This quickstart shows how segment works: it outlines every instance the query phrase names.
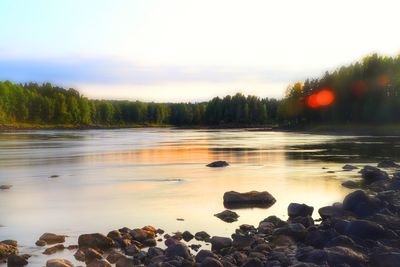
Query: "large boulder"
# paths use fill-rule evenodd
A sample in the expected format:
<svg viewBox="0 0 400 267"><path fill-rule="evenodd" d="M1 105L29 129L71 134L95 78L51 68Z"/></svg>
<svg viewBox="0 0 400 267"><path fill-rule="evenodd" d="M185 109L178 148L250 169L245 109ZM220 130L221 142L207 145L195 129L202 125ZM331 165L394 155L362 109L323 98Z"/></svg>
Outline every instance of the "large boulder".
<svg viewBox="0 0 400 267"><path fill-rule="evenodd" d="M383 171L378 168L371 166L368 165L364 167L360 172L361 173L365 183L369 184L377 181L386 180L389 178L387 173Z"/></svg>
<svg viewBox="0 0 400 267"><path fill-rule="evenodd" d="M352 216L352 213L343 209L342 207L336 206L324 206L326 207L321 207L318 211L318 212L320 216L323 220L335 218L346 218Z"/></svg>
<svg viewBox="0 0 400 267"><path fill-rule="evenodd" d="M276 201L276 200L271 194L266 191L260 192L256 191L252 191L243 193L241 193L234 191L229 191L224 194L223 198L225 207L229 208L230 207L234 208L237 207L242 207L257 206L268 207L273 205Z"/></svg>
<svg viewBox="0 0 400 267"><path fill-rule="evenodd" d="M78 240L78 244L80 248L86 247L95 248L101 249L104 250L110 249L114 245L114 241L110 238L102 234L98 233L95 233L91 234L84 234L79 236Z"/></svg>
<svg viewBox="0 0 400 267"><path fill-rule="evenodd" d="M39 240L45 241L48 245L59 243L61 243L65 242L65 235L59 235L52 233L45 233L41 236L40 236Z"/></svg>
<svg viewBox="0 0 400 267"><path fill-rule="evenodd" d="M7 262L7 267L21 267L27 265L28 263L27 259L25 257L14 254L12 254L8 257Z"/></svg>
<svg viewBox="0 0 400 267"><path fill-rule="evenodd" d="M376 239L383 238L385 234L385 230L381 225L371 221L365 220L353 220L355 221L350 221L350 222L346 228L347 228L347 235L354 237L365 239L372 239L372 240Z"/></svg>
<svg viewBox="0 0 400 267"><path fill-rule="evenodd" d="M305 204L294 203L290 203L288 207L288 216L291 218L293 218L301 216L301 217L312 216L312 215L314 208Z"/></svg>
<svg viewBox="0 0 400 267"><path fill-rule="evenodd" d="M213 215L215 216L223 221L230 223L236 221L239 217L239 215L235 212L230 210L226 210L224 211Z"/></svg>
<svg viewBox="0 0 400 267"><path fill-rule="evenodd" d="M214 251L219 252L221 249L231 247L232 245L232 239L230 238L217 236L213 236L210 241L212 245L212 251Z"/></svg>
<svg viewBox="0 0 400 267"><path fill-rule="evenodd" d="M349 211L353 213L359 217L364 217L372 215L379 211L382 205L381 201L379 199L368 196L363 190L358 190L351 193L346 196L343 202L343 209Z"/></svg>
<svg viewBox="0 0 400 267"><path fill-rule="evenodd" d="M206 165L208 167L217 168L221 167L225 167L229 166L229 162L228 164L226 161L215 161Z"/></svg>
<svg viewBox="0 0 400 267"><path fill-rule="evenodd" d="M51 259L46 262L46 267L74 267L74 265L69 261L65 259Z"/></svg>

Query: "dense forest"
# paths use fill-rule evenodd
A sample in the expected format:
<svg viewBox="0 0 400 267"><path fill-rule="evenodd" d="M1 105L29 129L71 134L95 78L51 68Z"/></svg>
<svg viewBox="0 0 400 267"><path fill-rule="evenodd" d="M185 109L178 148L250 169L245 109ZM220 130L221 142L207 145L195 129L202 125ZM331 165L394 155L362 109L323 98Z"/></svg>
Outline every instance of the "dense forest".
<svg viewBox="0 0 400 267"><path fill-rule="evenodd" d="M222 99L217 97L208 102L200 103L148 103L136 101L91 100L83 96L77 91L73 89L65 89L53 86L48 83L40 85L35 83L25 84L14 84L7 81L0 83L0 124L7 124L25 123L34 124L61 125L98 125L102 126L113 125L174 125L178 126L189 125L260 125L273 122L277 111L277 101L273 99L260 99L254 96L245 96L240 93L233 96L227 96Z"/></svg>
<svg viewBox="0 0 400 267"><path fill-rule="evenodd" d="M74 89L64 89L47 83L43 84L30 83L26 84L15 84L8 81L0 82L0 124L9 125L24 123L28 124L93 126L156 125L195 126L196 125L222 126L281 125L295 126L316 123L389 123L400 121L400 57L389 57L373 54L355 63L324 74L321 78L311 79L296 83L287 88L286 96L280 100L266 98L262 99L255 96L245 96L239 93L233 96L217 97L208 102L196 103L149 103L137 101L93 100L86 98Z"/></svg>

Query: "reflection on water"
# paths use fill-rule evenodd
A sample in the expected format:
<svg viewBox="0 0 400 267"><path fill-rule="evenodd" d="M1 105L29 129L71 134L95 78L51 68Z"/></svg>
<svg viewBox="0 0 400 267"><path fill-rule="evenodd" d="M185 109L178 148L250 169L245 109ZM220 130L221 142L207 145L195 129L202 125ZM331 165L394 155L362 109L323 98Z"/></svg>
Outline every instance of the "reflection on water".
<svg viewBox="0 0 400 267"><path fill-rule="evenodd" d="M120 130L55 131L32 131L0 133L0 184L13 184L12 190L0 191L0 236L0 240L11 238L16 239L30 252L38 251L33 244L44 231L70 235L69 242L75 242L78 235L85 232L104 232L124 226L133 228L151 224L169 231L184 230L197 231L206 229L212 235L228 235L239 225L244 223L255 224L272 214L285 217L288 204L294 201L308 204L317 208L341 200L348 190L339 186L343 180L359 176L354 172L340 172L343 163L350 162L361 165L387 157L399 159L398 150L400 139L396 137L347 137L274 132L180 130L158 129L124 129ZM224 210L222 198L223 192L230 191L268 190L277 200L276 204L267 209L241 209L237 211L240 216L238 223L226 224L212 215ZM232 165L222 169L206 168L206 164L215 160L226 160ZM59 178L48 178L52 175L59 175ZM36 260L38 267L44 262ZM335 169L335 174L326 172ZM182 222L175 218L185 218Z"/></svg>

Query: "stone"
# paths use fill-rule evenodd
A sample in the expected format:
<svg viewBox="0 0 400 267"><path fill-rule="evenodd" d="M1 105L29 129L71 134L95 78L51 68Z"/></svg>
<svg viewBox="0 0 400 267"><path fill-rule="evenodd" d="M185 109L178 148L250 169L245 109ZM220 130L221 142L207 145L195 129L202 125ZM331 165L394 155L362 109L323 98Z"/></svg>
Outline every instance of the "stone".
<svg viewBox="0 0 400 267"><path fill-rule="evenodd" d="M195 239L199 241L205 241L209 239L210 237L210 235L204 231L200 231L200 232L195 233Z"/></svg>
<svg viewBox="0 0 400 267"><path fill-rule="evenodd" d="M80 248L87 247L93 248L97 248L102 250L106 250L112 248L115 242L110 238L105 236L105 235L98 233L94 233L92 234L84 234L79 236L78 240L78 244Z"/></svg>
<svg viewBox="0 0 400 267"><path fill-rule="evenodd" d="M145 230L137 228L132 230L131 231L130 233L133 239L138 241L141 242L142 242L148 239L154 239L155 237L155 232Z"/></svg>
<svg viewBox="0 0 400 267"><path fill-rule="evenodd" d="M359 168L353 165L347 164L343 166L342 169L345 170L350 171L356 169L357 169Z"/></svg>
<svg viewBox="0 0 400 267"><path fill-rule="evenodd" d="M398 252L377 252L372 254L370 258L371 266L378 267L398 267L400 262L400 253Z"/></svg>
<svg viewBox="0 0 400 267"><path fill-rule="evenodd" d="M21 267L27 265L28 263L27 259L21 256L14 254L12 254L8 256L7 263L7 267Z"/></svg>
<svg viewBox="0 0 400 267"><path fill-rule="evenodd" d="M200 267L224 267L224 265L217 259L213 257L208 257L206 258L201 262Z"/></svg>
<svg viewBox="0 0 400 267"><path fill-rule="evenodd" d="M324 220L332 218L344 218L352 216L352 213L343 209L343 208L336 206L326 206L319 209L318 212L321 218Z"/></svg>
<svg viewBox="0 0 400 267"><path fill-rule="evenodd" d="M164 255L164 250L160 248L156 247L150 247L148 250L148 257L153 258L155 257Z"/></svg>
<svg viewBox="0 0 400 267"><path fill-rule="evenodd" d="M395 162L394 161L389 159L386 159L379 162L377 166L380 168L396 168L400 167L400 165Z"/></svg>
<svg viewBox="0 0 400 267"><path fill-rule="evenodd" d="M378 168L371 166L368 165L364 167L360 172L362 175L363 180L364 178L365 183L369 184L380 180L387 180L388 178L388 177L387 173L383 171Z"/></svg>
<svg viewBox="0 0 400 267"><path fill-rule="evenodd" d="M35 242L36 246L41 246L39 247L45 246L48 244L43 240L38 240L37 242L36 240L36 244Z"/></svg>
<svg viewBox="0 0 400 267"><path fill-rule="evenodd" d="M11 185L0 185L0 190L7 190L11 188L13 186Z"/></svg>
<svg viewBox="0 0 400 267"><path fill-rule="evenodd" d="M232 243L233 247L241 248L250 247L254 242L255 244L255 238L251 236L235 234L234 236L233 234L233 239Z"/></svg>
<svg viewBox="0 0 400 267"><path fill-rule="evenodd" d="M231 247L232 245L232 239L230 238L217 236L213 236L210 241L212 245L212 251L217 251L218 253L221 249Z"/></svg>
<svg viewBox="0 0 400 267"><path fill-rule="evenodd" d="M224 211L213 215L215 216L223 221L230 223L236 221L239 217L239 216L236 212L229 210L224 210Z"/></svg>
<svg viewBox="0 0 400 267"><path fill-rule="evenodd" d="M188 231L184 231L182 234L183 239L187 242L193 239L194 237L194 235Z"/></svg>
<svg viewBox="0 0 400 267"><path fill-rule="evenodd" d="M165 255L166 257L171 259L175 257L181 257L185 259L187 259L191 258L191 256L188 247L184 244L180 242L178 242L178 243L170 245L165 251Z"/></svg>
<svg viewBox="0 0 400 267"><path fill-rule="evenodd" d="M49 245L60 243L64 243L65 241L65 235L59 235L52 233L45 233L41 236L40 236L39 240L43 240L44 241Z"/></svg>
<svg viewBox="0 0 400 267"><path fill-rule="evenodd" d="M351 193L346 196L343 202L343 209L351 212L355 214L359 217L364 217L372 215L379 211L379 210L381 206L382 205L380 200L376 198L373 198L369 196L362 190L358 190Z"/></svg>
<svg viewBox="0 0 400 267"><path fill-rule="evenodd" d="M46 248L44 252L42 253L46 255L51 255L59 251L61 251L65 249L64 245L62 244L58 244L51 247L47 248Z"/></svg>
<svg viewBox="0 0 400 267"><path fill-rule="evenodd" d="M301 217L312 216L312 215L314 208L305 204L294 203L290 203L288 207L288 216L292 218L297 217Z"/></svg>
<svg viewBox="0 0 400 267"><path fill-rule="evenodd" d="M116 262L115 266L118 267L135 267L135 265L132 258L128 258L124 256L122 258L121 256L117 262Z"/></svg>
<svg viewBox="0 0 400 267"><path fill-rule="evenodd" d="M111 238L112 240L116 241L121 238L122 238L122 236L121 232L120 232L116 230L112 230L114 231L110 231L107 235L107 237Z"/></svg>
<svg viewBox="0 0 400 267"><path fill-rule="evenodd" d="M218 256L214 253L208 250L200 250L195 257L195 261L198 263L202 263L206 258L218 258Z"/></svg>
<svg viewBox="0 0 400 267"><path fill-rule="evenodd" d="M367 239L376 239L384 237L385 233L385 232L384 228L380 225L374 222L366 220L353 220L355 221L350 221L349 225L347 228L347 235L360 238Z"/></svg>
<svg viewBox="0 0 400 267"><path fill-rule="evenodd" d="M18 245L18 242L15 240L4 240L0 242L0 243L8 245L15 247L19 246Z"/></svg>
<svg viewBox="0 0 400 267"><path fill-rule="evenodd" d="M74 265L69 261L65 259L51 259L46 262L46 267L74 267Z"/></svg>
<svg viewBox="0 0 400 267"><path fill-rule="evenodd" d="M249 207L253 206L268 207L273 205L277 201L271 194L266 191L260 192L256 191L252 191L243 193L241 193L234 191L228 191L230 192L225 192L223 198L224 202L224 206L228 208Z"/></svg>
<svg viewBox="0 0 400 267"><path fill-rule="evenodd" d="M349 180L350 181L346 181L341 184L344 187L351 189L359 188L360 186L357 182Z"/></svg>
<svg viewBox="0 0 400 267"><path fill-rule="evenodd" d="M91 261L90 262L90 263L85 266L89 267L112 267L112 266L107 260L101 259L95 259Z"/></svg>
<svg viewBox="0 0 400 267"><path fill-rule="evenodd" d="M228 165L230 164L225 161L215 161L206 165L207 167L218 168L230 166Z"/></svg>
<svg viewBox="0 0 400 267"><path fill-rule="evenodd" d="M304 239L307 233L306 229L302 224L298 223L292 223L279 228L278 228L273 231L273 236L276 236L274 237L281 235L288 236L292 238L297 241L305 240Z"/></svg>
<svg viewBox="0 0 400 267"><path fill-rule="evenodd" d="M362 253L355 251L350 248L337 246L338 247L334 247L326 248L325 250L327 254L327 260L329 265L332 266L337 266L344 263L348 264L349 266L358 267L364 267L367 262L368 261L367 256Z"/></svg>
<svg viewBox="0 0 400 267"><path fill-rule="evenodd" d="M116 251L112 251L114 252L109 253L106 259L108 259L106 260L112 264L115 264L121 257L125 257L124 255Z"/></svg>

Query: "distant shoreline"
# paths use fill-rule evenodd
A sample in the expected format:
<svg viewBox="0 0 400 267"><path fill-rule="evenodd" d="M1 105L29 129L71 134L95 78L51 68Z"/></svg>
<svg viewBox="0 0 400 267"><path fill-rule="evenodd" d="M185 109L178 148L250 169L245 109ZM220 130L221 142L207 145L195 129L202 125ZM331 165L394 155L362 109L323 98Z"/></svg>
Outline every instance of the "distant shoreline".
<svg viewBox="0 0 400 267"><path fill-rule="evenodd" d="M312 134L343 135L360 135L364 136L368 135L385 136L389 135L396 136L400 136L400 124L365 125L358 124L354 125L338 125L334 124L330 125L325 124L321 124L310 126L303 126L299 127L262 125L210 125L184 126L180 126L156 124L143 124L121 125L69 125L57 124L53 125L35 124L4 124L0 126L0 132L11 131L42 130L89 130L124 129L147 128L167 128L177 130L232 130L255 131L288 132Z"/></svg>

